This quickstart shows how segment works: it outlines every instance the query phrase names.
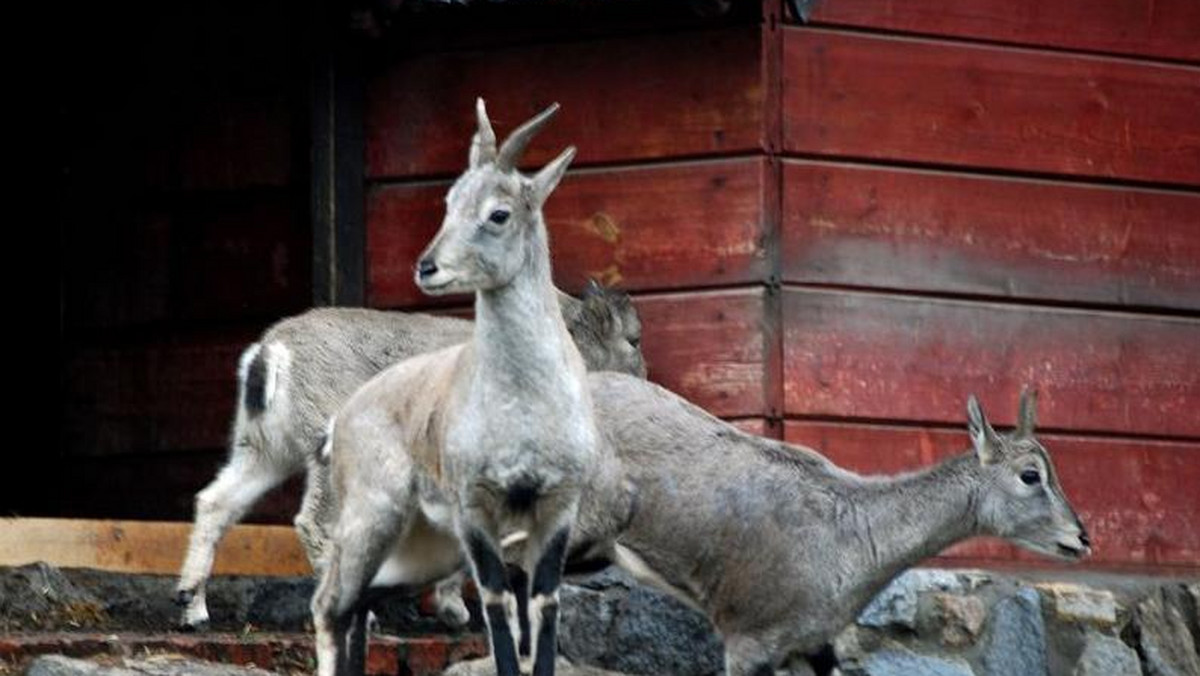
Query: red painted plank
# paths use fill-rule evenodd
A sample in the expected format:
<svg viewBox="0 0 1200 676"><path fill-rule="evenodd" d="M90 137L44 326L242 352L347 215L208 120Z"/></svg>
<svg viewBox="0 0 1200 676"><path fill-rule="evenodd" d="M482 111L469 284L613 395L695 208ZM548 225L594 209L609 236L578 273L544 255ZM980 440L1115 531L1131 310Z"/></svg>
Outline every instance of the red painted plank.
<svg viewBox="0 0 1200 676"><path fill-rule="evenodd" d="M765 303L763 292L758 289L736 289L720 291L642 296L634 299L644 327L642 345L649 371L649 378L718 416L729 417L764 416L769 411L764 382L768 362L763 328Z"/></svg>
<svg viewBox="0 0 1200 676"><path fill-rule="evenodd" d="M1200 194L1078 185L838 164L787 162L784 169L783 277L788 281L965 293L1126 305L1200 309Z"/></svg>
<svg viewBox="0 0 1200 676"><path fill-rule="evenodd" d="M1038 436L1052 454L1065 492L1084 521L1096 546L1088 564L1200 565L1200 503L1195 498L1195 486L1200 485L1200 444L1093 438L1047 434ZM878 426L867 426L788 421L785 426L786 440L820 449L841 465L859 472L892 474L916 469L970 448L965 432ZM1043 558L993 540L981 540L953 550L952 555L960 557L1011 558L1041 563ZM1016 401L985 401L985 406L1009 413Z"/></svg>
<svg viewBox="0 0 1200 676"><path fill-rule="evenodd" d="M828 2L814 4L812 23L862 27L931 35L939 35L1032 45L1194 61L1200 60L1200 4L1190 0L1147 0L1131 2L1089 2L1085 0L1059 0L1055 2L1032 0L960 0L951 4L934 0L913 0L900 4L884 0L857 0L853 2Z"/></svg>
<svg viewBox="0 0 1200 676"><path fill-rule="evenodd" d="M792 29L786 30L783 52L784 103L783 114L785 149L795 152L972 166L1200 185L1200 69L999 48Z"/></svg>
<svg viewBox="0 0 1200 676"><path fill-rule="evenodd" d="M762 160L734 160L651 167L571 172L546 205L546 217L551 236L556 281L565 289L580 290L589 276L628 289L656 289L742 283L765 279L763 192L765 164ZM445 210L443 199L448 183L376 186L368 196L368 302L375 306L399 306L431 302L412 283L413 262L439 229Z"/></svg>
<svg viewBox="0 0 1200 676"><path fill-rule="evenodd" d="M468 147L474 126L473 101L478 95L485 98L500 136L551 102L558 101L564 106L557 119L530 149L526 159L532 166L546 161L569 143L579 147L578 163L607 162L750 150L760 148L763 92L758 76L759 34L756 26L666 35L657 34L572 43L543 44L496 50L423 54L398 61L369 83L366 116L367 172L371 178L458 172L465 167Z"/></svg>
<svg viewBox="0 0 1200 676"><path fill-rule="evenodd" d="M184 337L133 345L80 347L67 350L62 371L70 375L64 385L64 447L68 453L79 455L105 455L136 452L171 452L220 448L225 447L236 396L236 363L241 350L256 336L249 331L234 335Z"/></svg>
<svg viewBox="0 0 1200 676"><path fill-rule="evenodd" d="M1200 320L1130 315L851 293L788 289L783 293L785 402L789 414L959 423L966 395L973 392L987 402L1014 402L1024 384L1040 387L1042 420L1056 429L1095 430L1169 436L1200 436L1200 367ZM1006 405L994 415L1001 422L1012 422L1014 410Z"/></svg>

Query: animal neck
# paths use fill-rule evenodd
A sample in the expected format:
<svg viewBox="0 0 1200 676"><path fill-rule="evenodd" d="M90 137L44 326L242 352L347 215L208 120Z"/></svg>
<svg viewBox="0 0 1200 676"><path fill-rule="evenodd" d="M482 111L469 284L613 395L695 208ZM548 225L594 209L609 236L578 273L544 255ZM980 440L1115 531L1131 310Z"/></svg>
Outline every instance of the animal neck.
<svg viewBox="0 0 1200 676"><path fill-rule="evenodd" d="M526 381L547 372L564 368L569 339L562 316L557 291L552 282L548 250L544 228L538 223L539 232L526 243L525 264L508 284L476 293L475 349L481 369Z"/></svg>
<svg viewBox="0 0 1200 676"><path fill-rule="evenodd" d="M882 586L902 571L960 541L981 533L975 508L978 491L978 460L972 452L947 460L929 469L865 485L859 504L866 505L864 512L867 544L871 551L868 557L872 585Z"/></svg>

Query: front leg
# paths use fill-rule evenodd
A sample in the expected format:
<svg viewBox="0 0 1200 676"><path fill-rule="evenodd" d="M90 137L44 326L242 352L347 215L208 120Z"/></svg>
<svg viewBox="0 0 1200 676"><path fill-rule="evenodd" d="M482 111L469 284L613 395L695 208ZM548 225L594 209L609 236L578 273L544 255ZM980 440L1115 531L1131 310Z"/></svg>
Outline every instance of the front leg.
<svg viewBox="0 0 1200 676"><path fill-rule="evenodd" d="M568 547L570 532L570 525L560 525L549 532L547 538L533 541L527 551L533 573L528 604L529 628L533 658L533 676L554 676L557 651L557 626L559 610L559 593Z"/></svg>
<svg viewBox="0 0 1200 676"><path fill-rule="evenodd" d="M465 528L465 543L483 608L484 617L490 634L491 646L497 676L520 676L517 640L513 633L517 611L516 599L508 586L507 573L498 542L480 526L471 524Z"/></svg>

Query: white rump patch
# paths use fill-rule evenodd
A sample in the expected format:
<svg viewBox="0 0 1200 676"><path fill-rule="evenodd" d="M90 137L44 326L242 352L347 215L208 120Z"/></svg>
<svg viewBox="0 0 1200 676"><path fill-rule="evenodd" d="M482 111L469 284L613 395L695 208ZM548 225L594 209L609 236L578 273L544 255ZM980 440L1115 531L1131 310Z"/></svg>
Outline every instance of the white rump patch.
<svg viewBox="0 0 1200 676"><path fill-rule="evenodd" d="M237 371L237 376L239 383L243 384L245 383L250 365L260 352L262 347L260 343L253 343L243 351L239 359Z"/></svg>
<svg viewBox="0 0 1200 676"><path fill-rule="evenodd" d="M280 387L281 374L290 368L291 358L291 352L282 342L276 341L267 346L266 361L266 374L264 398L267 407L273 401Z"/></svg>

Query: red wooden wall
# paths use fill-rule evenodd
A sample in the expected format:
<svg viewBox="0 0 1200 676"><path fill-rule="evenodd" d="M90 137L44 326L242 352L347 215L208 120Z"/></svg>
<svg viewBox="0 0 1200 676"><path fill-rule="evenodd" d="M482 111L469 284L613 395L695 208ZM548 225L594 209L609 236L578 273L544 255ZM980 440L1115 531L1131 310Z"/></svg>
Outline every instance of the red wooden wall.
<svg viewBox="0 0 1200 676"><path fill-rule="evenodd" d="M793 25L768 1L762 16L661 31L591 31L576 37L530 31L511 41L492 36L484 49L467 40L379 60L368 82L366 125L368 303L388 309L437 306L411 286L411 265L440 222L444 189L465 163L474 96L484 96L502 134L552 100L564 104L561 114L528 155L535 166L571 142L580 148L574 169L547 206L558 281L573 291L590 275L633 291L642 314L651 377L742 427L814 446L857 470L886 471L915 467L965 447L963 406L969 392L979 395L996 423L1012 424L1021 385L1039 386L1043 427L1067 490L1093 532L1098 551L1088 566L1194 572L1200 568L1200 252L1200 14L1190 0L1127 3L1109 8L1079 1L965 0L948 10L939 3L823 0L808 26ZM998 564L1034 562L1006 546L983 541L951 553L951 561Z"/></svg>

